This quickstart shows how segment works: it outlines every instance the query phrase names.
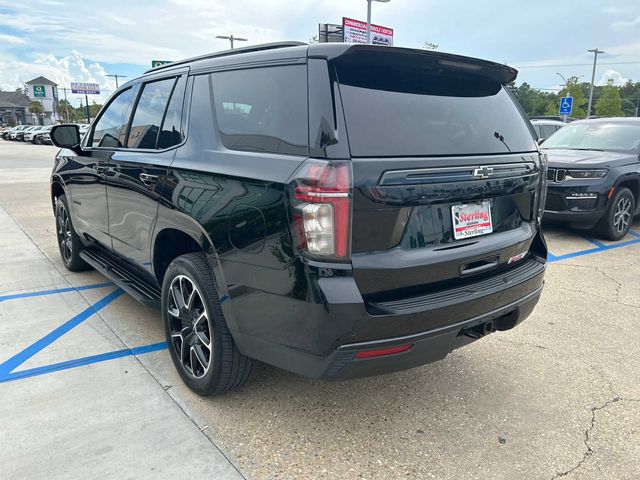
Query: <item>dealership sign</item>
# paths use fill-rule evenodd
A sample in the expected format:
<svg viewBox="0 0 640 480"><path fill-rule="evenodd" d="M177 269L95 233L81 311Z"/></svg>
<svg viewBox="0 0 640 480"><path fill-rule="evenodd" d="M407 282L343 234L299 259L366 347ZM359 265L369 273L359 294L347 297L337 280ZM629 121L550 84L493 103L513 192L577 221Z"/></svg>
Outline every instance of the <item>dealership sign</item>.
<svg viewBox="0 0 640 480"><path fill-rule="evenodd" d="M35 97L44 97L46 96L45 91L45 87L41 85L33 85L34 98Z"/></svg>
<svg viewBox="0 0 640 480"><path fill-rule="evenodd" d="M71 89L73 94L100 94L100 88L99 84L95 83L83 83L71 82Z"/></svg>
<svg viewBox="0 0 640 480"><path fill-rule="evenodd" d="M355 43L364 44L368 43L367 32L367 23L352 19L343 17L343 21L344 43ZM375 45L393 45L393 29L377 25L371 24L371 43Z"/></svg>
<svg viewBox="0 0 640 480"><path fill-rule="evenodd" d="M151 63L151 67L154 68L172 63L172 61L164 60L152 60Z"/></svg>

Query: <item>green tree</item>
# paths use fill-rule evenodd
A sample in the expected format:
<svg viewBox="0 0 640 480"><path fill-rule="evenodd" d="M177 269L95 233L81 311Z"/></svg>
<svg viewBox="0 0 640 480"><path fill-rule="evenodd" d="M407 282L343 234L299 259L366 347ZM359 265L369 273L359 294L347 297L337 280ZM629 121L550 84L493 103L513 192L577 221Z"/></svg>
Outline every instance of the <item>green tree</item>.
<svg viewBox="0 0 640 480"><path fill-rule="evenodd" d="M437 50L439 46L438 44L431 42L424 42L423 48L429 50Z"/></svg>
<svg viewBox="0 0 640 480"><path fill-rule="evenodd" d="M612 79L607 81L607 85L602 89L602 93L595 106L595 111L596 115L606 117L611 117L624 116L624 113L622 109L622 101L619 88L614 85Z"/></svg>
<svg viewBox="0 0 640 480"><path fill-rule="evenodd" d="M509 86L512 91L525 111L527 115L531 116L536 115L557 115L557 107L556 107L558 98L557 94L551 92L547 92L532 88L528 83L524 82L518 87ZM555 109L552 113L548 113L549 109Z"/></svg>
<svg viewBox="0 0 640 480"><path fill-rule="evenodd" d="M566 85L559 93L559 98L569 96L573 97L573 103L571 116L575 118L585 118L587 115L585 108L588 104L588 100L584 92L583 85L578 82L578 76L572 76L567 81ZM554 115L558 115L558 105L556 102Z"/></svg>
<svg viewBox="0 0 640 480"><path fill-rule="evenodd" d="M41 102L37 101L32 101L29 106L28 108L29 112L39 117L43 112L43 108Z"/></svg>
<svg viewBox="0 0 640 480"><path fill-rule="evenodd" d="M65 122L73 122L75 118L75 108L66 100L63 99L58 101L57 106L57 111L59 115L63 118Z"/></svg>
<svg viewBox="0 0 640 480"><path fill-rule="evenodd" d="M94 101L93 101L90 107L91 117L93 119L95 119L101 109L103 105L102 104L98 104Z"/></svg>

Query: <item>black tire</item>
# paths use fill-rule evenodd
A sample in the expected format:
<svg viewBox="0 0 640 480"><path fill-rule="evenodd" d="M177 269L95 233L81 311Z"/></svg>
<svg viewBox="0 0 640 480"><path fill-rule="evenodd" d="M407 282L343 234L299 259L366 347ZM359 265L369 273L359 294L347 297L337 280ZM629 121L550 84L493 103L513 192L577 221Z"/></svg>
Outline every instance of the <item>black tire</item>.
<svg viewBox="0 0 640 480"><path fill-rule="evenodd" d="M245 384L252 374L255 361L239 352L231 335L224 317L211 267L203 253L192 253L178 257L172 261L167 270L163 280L161 310L168 347L174 364L185 384L196 393L202 395L217 395Z"/></svg>
<svg viewBox="0 0 640 480"><path fill-rule="evenodd" d="M81 241L74 229L69 214L68 203L64 194L57 198L55 213L55 222L57 239L62 261L67 269L74 272L86 270L91 268L80 256L83 246Z"/></svg>
<svg viewBox="0 0 640 480"><path fill-rule="evenodd" d="M611 200L608 208L605 214L596 226L594 230L597 235L605 239L615 241L619 240L626 236L632 223L636 206L634 197L632 193L629 189L623 187L619 189Z"/></svg>

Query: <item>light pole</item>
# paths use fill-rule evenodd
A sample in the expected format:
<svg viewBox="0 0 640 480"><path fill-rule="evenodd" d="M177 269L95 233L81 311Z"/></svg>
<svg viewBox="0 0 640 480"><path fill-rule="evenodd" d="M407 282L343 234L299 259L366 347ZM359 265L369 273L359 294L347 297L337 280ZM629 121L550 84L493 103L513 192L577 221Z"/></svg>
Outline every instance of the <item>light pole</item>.
<svg viewBox="0 0 640 480"><path fill-rule="evenodd" d="M557 72L556 71L556 75L558 75L564 82L563 86L565 86L566 88L568 81L567 83L567 79L561 74Z"/></svg>
<svg viewBox="0 0 640 480"><path fill-rule="evenodd" d="M591 115L591 111L593 96L594 83L596 67L597 60L598 54L603 54L605 52L596 48L594 49L589 49L588 52L594 53L594 59L590 89L588 104L587 119Z"/></svg>
<svg viewBox="0 0 640 480"><path fill-rule="evenodd" d="M372 2L375 1L382 3L386 3L390 1L391 0L367 0L367 43L371 45L371 8Z"/></svg>
<svg viewBox="0 0 640 480"><path fill-rule="evenodd" d="M116 74L108 74L104 76L111 77L115 78L116 88L117 90L119 87L118 77L119 78L127 78L127 76Z"/></svg>
<svg viewBox="0 0 640 480"><path fill-rule="evenodd" d="M216 38L229 40L231 49L234 49L234 41L247 41L247 39L238 37L234 37L232 34L228 36L216 36Z"/></svg>

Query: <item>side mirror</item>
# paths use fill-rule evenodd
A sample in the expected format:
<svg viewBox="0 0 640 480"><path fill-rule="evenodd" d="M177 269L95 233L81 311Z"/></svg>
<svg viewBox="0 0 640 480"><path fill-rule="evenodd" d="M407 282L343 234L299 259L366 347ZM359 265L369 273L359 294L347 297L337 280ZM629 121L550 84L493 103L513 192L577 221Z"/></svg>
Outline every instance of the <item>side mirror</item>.
<svg viewBox="0 0 640 480"><path fill-rule="evenodd" d="M51 130L50 135L51 140L54 145L61 148L76 149L80 143L79 127L74 124L55 125Z"/></svg>
<svg viewBox="0 0 640 480"><path fill-rule="evenodd" d="M543 138L539 138L537 141L538 145L540 145L547 139Z"/></svg>

